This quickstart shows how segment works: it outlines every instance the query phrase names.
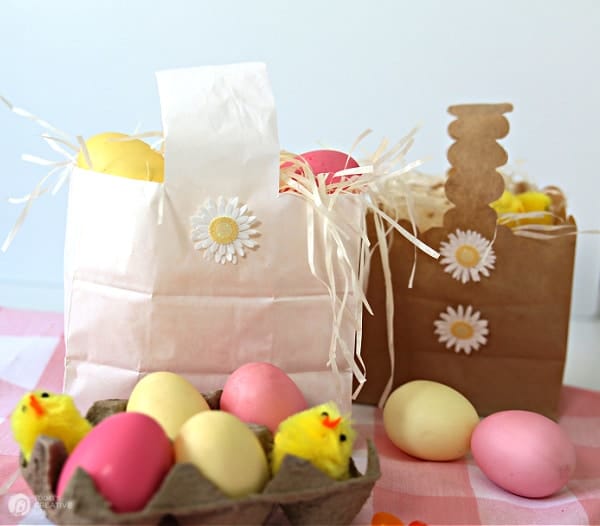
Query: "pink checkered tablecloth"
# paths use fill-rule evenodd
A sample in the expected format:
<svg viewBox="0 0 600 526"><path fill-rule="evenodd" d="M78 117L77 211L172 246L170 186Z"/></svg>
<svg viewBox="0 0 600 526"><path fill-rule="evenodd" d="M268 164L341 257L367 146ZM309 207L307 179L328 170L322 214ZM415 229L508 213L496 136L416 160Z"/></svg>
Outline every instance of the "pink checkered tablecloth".
<svg viewBox="0 0 600 526"><path fill-rule="evenodd" d="M480 524L493 525L508 524L515 525L550 524L587 525L600 525L600 393L564 386L560 411L560 424L567 432L576 446L577 456L576 472L566 488L553 497L544 499L525 499L505 492L486 479L471 458L453 462L439 463L421 461L405 455L391 444L385 435L380 412L371 407L358 405L354 407L353 418L361 436L355 456L360 469L366 462L365 437L372 437L380 455L382 476L374 489L372 496L356 519L355 524L369 524L374 513L380 511L391 513L408 524L417 519L431 525L473 525ZM35 388L60 391L63 371L64 347L62 336L62 314L28 312L0 308L0 524L49 524L17 470L17 447L11 437L8 416L24 392Z"/></svg>

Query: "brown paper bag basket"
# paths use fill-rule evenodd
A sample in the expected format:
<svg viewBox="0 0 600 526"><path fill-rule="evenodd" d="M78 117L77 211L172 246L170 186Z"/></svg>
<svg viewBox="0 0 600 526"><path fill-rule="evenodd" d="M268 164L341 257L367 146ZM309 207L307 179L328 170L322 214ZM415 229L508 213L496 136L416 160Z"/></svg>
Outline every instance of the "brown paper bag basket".
<svg viewBox="0 0 600 526"><path fill-rule="evenodd" d="M552 417L556 416L566 354L576 236L576 226L572 217L559 229L535 230L518 232L497 224L497 213L488 205L502 195L504 180L495 168L506 164L507 154L496 140L508 135L509 125L503 114L512 110L511 104L451 106L448 111L458 118L449 125L449 134L455 141L447 153L451 166L445 186L446 197L455 205L444 216L443 225L418 234L429 246L443 253L439 261L417 253L413 288L407 288L415 256L413 247L397 234L392 235L389 252L395 310L393 321L394 363L392 368L386 337L386 303L384 278L377 249L372 262L368 287L368 299L376 316L363 316L363 355L368 379L359 396L359 402L375 404L381 401L393 368L392 389L414 379L427 379L444 383L463 393L482 415L508 409L532 410ZM449 264L453 257L459 258L467 273L466 280L453 278ZM473 240L478 236L488 245L473 257L472 247L461 245L461 239ZM487 258L488 266L474 278L469 269L482 258ZM451 248L447 258L440 249L444 243ZM371 221L371 241L377 241Z"/></svg>
<svg viewBox="0 0 600 526"><path fill-rule="evenodd" d="M306 461L289 456L284 459L281 469L269 482L262 492L239 499L228 498L191 464L175 464L157 492L144 509L138 512L116 514L105 499L98 493L91 478L81 469L77 470L59 502L54 493L60 472L67 456L62 442L46 437L39 437L29 463L20 462L22 473L49 519L58 524L136 524L170 526L181 524L206 525L261 525L265 524L318 525L349 525L369 497L376 481L380 476L378 456L372 442L368 443L367 469L364 475L360 474L351 459L350 463L351 479L344 481L335 481L318 470ZM96 402L90 409L86 417L95 425L104 418L125 409L127 401L114 399ZM261 426L252 426L267 452L272 444L272 437L267 429ZM205 397L212 408L218 409L220 395L220 391Z"/></svg>

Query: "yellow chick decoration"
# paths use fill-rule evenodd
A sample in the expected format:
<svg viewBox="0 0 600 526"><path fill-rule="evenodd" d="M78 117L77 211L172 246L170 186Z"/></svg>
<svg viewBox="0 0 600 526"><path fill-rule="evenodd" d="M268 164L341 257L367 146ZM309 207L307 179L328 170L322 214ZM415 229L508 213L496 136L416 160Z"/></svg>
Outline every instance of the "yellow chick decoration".
<svg viewBox="0 0 600 526"><path fill-rule="evenodd" d="M517 197L522 204L525 212L549 212L552 202L552 198L545 193L533 191L528 191L516 195ZM522 224L553 224L554 220L551 214L547 213L534 218L524 218L519 222Z"/></svg>
<svg viewBox="0 0 600 526"><path fill-rule="evenodd" d="M335 403L329 402L295 414L281 422L274 437L274 444L271 456L271 465L273 474L277 473L285 456L292 455L309 461L317 468L333 478L339 480L349 479L349 463L356 434L350 423L349 419L341 416Z"/></svg>
<svg viewBox="0 0 600 526"><path fill-rule="evenodd" d="M38 436L42 435L61 440L70 454L78 443L91 429L91 424L80 415L71 397L67 395L38 391L33 391L25 394L13 412L11 418L11 426L14 439L19 445L25 459L29 461L34 446Z"/></svg>
<svg viewBox="0 0 600 526"><path fill-rule="evenodd" d="M497 212L499 216L505 214L510 214L521 213L525 211L522 204L516 196L512 193L504 189L502 196L498 200L493 202L490 206Z"/></svg>
<svg viewBox="0 0 600 526"><path fill-rule="evenodd" d="M498 213L498 222L511 228L519 225L528 224L553 224L554 219L551 213L541 214L535 217L512 217L513 214L521 214L535 212L549 212L552 202L551 197L544 193L535 191L528 191L516 194L510 192L505 190L500 198L489 205ZM506 215L511 215L510 219L501 217Z"/></svg>
<svg viewBox="0 0 600 526"><path fill-rule="evenodd" d="M164 182L164 159L160 152L155 151L144 141L131 138L125 134L113 132L106 132L94 136L86 141L86 149L91 161L91 168L82 150L79 152L76 160L78 168L91 169L96 172L105 173L133 179L157 182Z"/></svg>

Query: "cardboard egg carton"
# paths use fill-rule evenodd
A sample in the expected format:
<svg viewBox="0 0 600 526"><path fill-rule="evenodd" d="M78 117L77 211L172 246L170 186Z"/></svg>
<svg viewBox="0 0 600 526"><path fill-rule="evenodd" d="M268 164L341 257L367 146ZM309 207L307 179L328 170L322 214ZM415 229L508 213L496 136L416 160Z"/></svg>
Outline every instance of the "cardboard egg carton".
<svg viewBox="0 0 600 526"><path fill-rule="evenodd" d="M376 481L380 477L379 460L373 444L368 441L368 460L366 473L361 476L351 458L350 463L351 478L345 481L336 481L318 470L307 461L291 456L285 458L279 471L268 483L262 492L239 499L233 499L225 495L191 464L175 464L156 493L142 511L117 514L111 510L110 505L97 491L91 478L82 468L76 471L61 500L57 501L54 491L67 454L62 441L40 436L28 464L21 458L21 472L43 507L49 519L57 524L149 524L165 526L190 524L199 525L266 525L271 524L312 525L316 524L339 525L350 524L368 498ZM95 403L86 416L94 425L108 416L125 410L126 400L103 400ZM272 435L264 426L251 426L268 454L272 446ZM204 396L213 410L218 408L220 392Z"/></svg>

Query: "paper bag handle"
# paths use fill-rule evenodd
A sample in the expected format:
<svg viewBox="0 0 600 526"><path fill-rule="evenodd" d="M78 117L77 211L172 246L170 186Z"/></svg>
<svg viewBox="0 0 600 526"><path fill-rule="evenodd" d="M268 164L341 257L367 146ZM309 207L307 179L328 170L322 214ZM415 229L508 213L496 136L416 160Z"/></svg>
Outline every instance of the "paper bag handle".
<svg viewBox="0 0 600 526"><path fill-rule="evenodd" d="M496 168L506 164L508 157L505 150L495 141L506 136L509 130L509 122L502 114L512 111L512 105L507 103L500 104L483 104L457 105L449 107L448 112L457 117L448 127L449 134L455 141L448 150L447 156L451 166L445 186L446 197L456 206L448 211L443 218L445 226L452 229L460 228L467 229L476 225L479 232L491 238L496 227L497 213L488 205L501 196L504 188L503 178Z"/></svg>
<svg viewBox="0 0 600 526"><path fill-rule="evenodd" d="M279 183L279 151L274 100L264 63L247 63L234 65L199 67L157 72L157 78L165 139L165 188L179 189L186 193L199 188L207 196L234 195L246 200L249 195L264 191L273 196L277 196ZM270 170L253 170L252 166L264 162L269 159ZM259 180L247 174L260 174Z"/></svg>

